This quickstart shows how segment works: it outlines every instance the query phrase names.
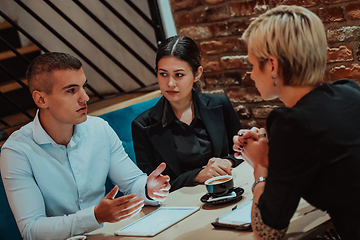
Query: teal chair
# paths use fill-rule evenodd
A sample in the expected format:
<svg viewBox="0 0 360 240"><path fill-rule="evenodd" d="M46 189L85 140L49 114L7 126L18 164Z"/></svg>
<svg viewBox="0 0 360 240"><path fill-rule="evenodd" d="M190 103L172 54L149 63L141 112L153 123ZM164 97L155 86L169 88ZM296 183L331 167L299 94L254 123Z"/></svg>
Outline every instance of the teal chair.
<svg viewBox="0 0 360 240"><path fill-rule="evenodd" d="M153 99L149 100L107 113L99 116L108 122L111 127L115 130L121 140L126 151L131 159L136 163L135 153L134 153L132 137L131 130L131 123L139 114L155 105L160 97L158 97ZM15 219L9 205L6 195L0 173L0 240L21 240L22 238L17 226ZM106 183L107 192L111 190L114 186L109 179ZM117 196L121 196L121 194ZM0 151L1 153L1 146Z"/></svg>
<svg viewBox="0 0 360 240"><path fill-rule="evenodd" d="M131 159L136 163L136 161L133 144L131 129L131 124L134 119L143 112L148 109L152 107L159 101L160 97L155 97L157 98L152 99L142 102L123 108L98 116L107 121L117 134L122 142L123 146L124 146L125 150Z"/></svg>
<svg viewBox="0 0 360 240"><path fill-rule="evenodd" d="M18 228L14 217L8 202L4 187L1 176L1 173L0 175L0 240L21 240L22 238ZM1 153L1 149L0 147L0 151Z"/></svg>

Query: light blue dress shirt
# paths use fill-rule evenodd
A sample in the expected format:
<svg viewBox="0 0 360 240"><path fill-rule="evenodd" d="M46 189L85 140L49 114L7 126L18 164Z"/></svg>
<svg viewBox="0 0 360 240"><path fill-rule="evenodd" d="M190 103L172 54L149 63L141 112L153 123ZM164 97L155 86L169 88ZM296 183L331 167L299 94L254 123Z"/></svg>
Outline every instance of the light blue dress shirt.
<svg viewBox="0 0 360 240"><path fill-rule="evenodd" d="M147 199L145 195L145 188L147 175L140 170L127 155L119 138L107 122L97 117L90 117L83 123L74 126L73 137L67 146L57 145L41 126L37 113L33 121L12 134L2 147L0 162L1 173L9 202L21 233L24 239L62 239L94 230L102 226L95 220L94 208L105 195L105 182L108 176L125 195L135 193L140 197L144 198L145 204L158 205L159 202Z"/></svg>

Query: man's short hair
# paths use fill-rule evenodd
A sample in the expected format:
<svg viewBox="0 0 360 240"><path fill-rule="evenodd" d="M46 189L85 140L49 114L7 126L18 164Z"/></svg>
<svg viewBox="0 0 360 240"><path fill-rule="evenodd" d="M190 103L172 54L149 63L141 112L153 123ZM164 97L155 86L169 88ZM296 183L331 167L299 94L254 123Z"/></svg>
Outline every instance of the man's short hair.
<svg viewBox="0 0 360 240"><path fill-rule="evenodd" d="M270 55L276 57L282 70L279 74L284 78L284 85L301 86L312 86L321 84L326 69L327 55L327 41L324 27L320 19L312 12L305 8L297 6L278 6L266 12L253 21L243 35L243 38L247 44L249 49L260 62L260 67L264 66Z"/></svg>
<svg viewBox="0 0 360 240"><path fill-rule="evenodd" d="M52 76L52 72L58 70L78 70L82 67L82 63L75 57L71 55L66 53L54 52L47 52L37 57L32 61L28 67L26 74L28 81L29 88L31 93L36 90L51 94L53 89L54 81Z"/></svg>

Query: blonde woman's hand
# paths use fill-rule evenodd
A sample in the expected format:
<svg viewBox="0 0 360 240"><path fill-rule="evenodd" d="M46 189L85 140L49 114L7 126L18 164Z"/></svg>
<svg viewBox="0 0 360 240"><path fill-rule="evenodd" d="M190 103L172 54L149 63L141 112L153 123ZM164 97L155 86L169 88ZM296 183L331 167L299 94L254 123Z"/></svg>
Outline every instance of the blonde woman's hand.
<svg viewBox="0 0 360 240"><path fill-rule="evenodd" d="M243 129L238 132L238 135L234 136L233 139L234 143L233 148L235 152L235 157L240 158L240 156L245 160L254 168L256 168L256 165L259 164L264 167L268 168L268 141L266 131L264 128L255 128L255 127L250 130L245 130Z"/></svg>

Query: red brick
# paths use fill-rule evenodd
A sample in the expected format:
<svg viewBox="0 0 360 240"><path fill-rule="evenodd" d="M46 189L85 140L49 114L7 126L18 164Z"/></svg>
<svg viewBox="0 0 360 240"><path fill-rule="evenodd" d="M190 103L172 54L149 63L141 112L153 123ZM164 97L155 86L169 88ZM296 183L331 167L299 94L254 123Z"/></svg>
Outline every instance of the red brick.
<svg viewBox="0 0 360 240"><path fill-rule="evenodd" d="M261 128L265 128L266 126L266 120L260 119L252 120L254 119L250 120L251 119L247 120L241 120L243 130L244 129L251 129L253 127Z"/></svg>
<svg viewBox="0 0 360 240"><path fill-rule="evenodd" d="M320 8L314 11L314 13L318 15L321 20L325 23L334 22L340 22L345 21L343 11L341 7L331 7L327 8Z"/></svg>
<svg viewBox="0 0 360 240"><path fill-rule="evenodd" d="M170 4L172 11L176 11L184 9L191 9L196 7L202 4L201 0L170 0Z"/></svg>
<svg viewBox="0 0 360 240"><path fill-rule="evenodd" d="M204 73L203 76L204 74L204 78L206 86L207 87L213 87L219 85L219 79L221 79L222 75L222 73Z"/></svg>
<svg viewBox="0 0 360 240"><path fill-rule="evenodd" d="M236 111L238 116L239 116L239 119L250 119L251 117L251 110L250 108L243 105L238 105L234 107L235 111Z"/></svg>
<svg viewBox="0 0 360 240"><path fill-rule="evenodd" d="M350 79L356 80L360 80L360 65L358 64L353 64L346 66L342 65L337 67L333 67L329 72L329 79L332 81L345 78Z"/></svg>
<svg viewBox="0 0 360 240"><path fill-rule="evenodd" d="M360 3L352 3L354 4L350 4L346 6L346 10L348 18L352 20L356 19L360 19Z"/></svg>
<svg viewBox="0 0 360 240"><path fill-rule="evenodd" d="M234 86L239 85L238 82L236 82L234 78L229 78L225 77L225 74L224 77L220 78L218 82L218 85L223 87L226 86Z"/></svg>
<svg viewBox="0 0 360 240"><path fill-rule="evenodd" d="M205 72L220 72L221 70L220 64L219 60L212 58L202 58L202 65L203 67Z"/></svg>
<svg viewBox="0 0 360 240"><path fill-rule="evenodd" d="M219 40L205 41L200 43L200 49L202 53L209 54L217 54L229 52L233 52L238 50L237 45L237 39L231 38L233 39L223 39Z"/></svg>
<svg viewBox="0 0 360 240"><path fill-rule="evenodd" d="M177 12L173 14L174 18L175 25L178 27L180 27L193 24L194 22L194 18L192 12L187 11L183 11L181 12Z"/></svg>
<svg viewBox="0 0 360 240"><path fill-rule="evenodd" d="M329 28L326 33L327 35L328 42L336 42L353 41L357 40L360 35L360 27L358 26L343 26L345 27L335 28Z"/></svg>
<svg viewBox="0 0 360 240"><path fill-rule="evenodd" d="M323 78L323 82L331 82L329 78L329 70L326 70Z"/></svg>
<svg viewBox="0 0 360 240"><path fill-rule="evenodd" d="M349 61L353 61L353 59L352 50L350 46L341 46L338 48L328 48L328 63L334 62Z"/></svg>
<svg viewBox="0 0 360 240"><path fill-rule="evenodd" d="M239 52L244 53L248 54L247 53L247 45L244 40L240 37L238 39L238 46Z"/></svg>
<svg viewBox="0 0 360 240"><path fill-rule="evenodd" d="M338 3L342 2L346 2L349 0L321 0L321 2L328 4Z"/></svg>
<svg viewBox="0 0 360 240"><path fill-rule="evenodd" d="M241 72L237 71L232 71L230 72L224 72L224 75L221 82L224 83L222 84L228 86L233 85L240 85L242 81L242 76Z"/></svg>
<svg viewBox="0 0 360 240"><path fill-rule="evenodd" d="M246 103L253 102L261 102L263 101L259 93L255 87L240 88L238 87L229 87L226 89L227 95L232 102L235 103L243 103L248 102Z"/></svg>
<svg viewBox="0 0 360 240"><path fill-rule="evenodd" d="M265 12L269 7L267 0L251 0L253 1L239 2L231 3L230 6L230 11L231 17L243 16L257 14Z"/></svg>
<svg viewBox="0 0 360 240"><path fill-rule="evenodd" d="M169 0L173 7L173 15L179 35L186 35L193 38L199 45L202 54L205 71L202 78L205 83L204 91L213 93L226 92L233 104L245 128L265 126L266 118L273 107L281 104L278 99L270 101L263 101L250 77L251 67L244 61L245 57L241 58L232 57L231 59L225 56L247 56L247 47L241 38L241 36L250 23L250 18L260 13L268 6L274 7L281 4L288 5L293 4L307 7L318 15L324 23L330 48L328 48L328 69L323 79L328 82L343 78L350 78L360 83L360 27L358 23L360 18L360 0L354 0ZM235 38L238 43L233 43Z"/></svg>
<svg viewBox="0 0 360 240"><path fill-rule="evenodd" d="M202 91L205 93L216 94L225 94L225 93L224 89L212 89L208 90L210 89L206 89Z"/></svg>
<svg viewBox="0 0 360 240"><path fill-rule="evenodd" d="M207 39L213 37L212 33L209 27L207 26L189 26L191 27L186 27L179 30L179 35L184 35L189 37L195 40L203 39Z"/></svg>
<svg viewBox="0 0 360 240"><path fill-rule="evenodd" d="M360 80L355 79L352 81L355 81L360 87Z"/></svg>
<svg viewBox="0 0 360 240"><path fill-rule="evenodd" d="M243 68L247 68L251 67L251 66L248 60L247 56L243 55L240 56L238 55L234 56L225 56L221 57L220 61L222 69L234 69Z"/></svg>
<svg viewBox="0 0 360 240"><path fill-rule="evenodd" d="M263 105L261 106L252 108L252 111L254 118L259 118L266 119L270 113L273 109L279 107L278 105Z"/></svg>
<svg viewBox="0 0 360 240"><path fill-rule="evenodd" d="M242 80L242 86L246 87L251 86L255 86L255 82L250 78L251 72L246 72L246 74L244 74L244 76Z"/></svg>
<svg viewBox="0 0 360 240"><path fill-rule="evenodd" d="M218 23L214 23L209 26L213 36L224 36L241 35L247 28L249 24L249 21L247 20L237 20L239 21L224 22Z"/></svg>
<svg viewBox="0 0 360 240"><path fill-rule="evenodd" d="M204 0L205 3L211 4L215 4L227 1L228 0Z"/></svg>
<svg viewBox="0 0 360 240"><path fill-rule="evenodd" d="M321 3L321 0L272 0L272 6L285 5L295 5L304 7L308 7L318 5Z"/></svg>
<svg viewBox="0 0 360 240"><path fill-rule="evenodd" d="M206 7L205 9L194 12L195 21L198 23L207 22L211 22L225 20L230 18L230 15L229 10L227 6L220 6L218 7L214 7L210 8Z"/></svg>

